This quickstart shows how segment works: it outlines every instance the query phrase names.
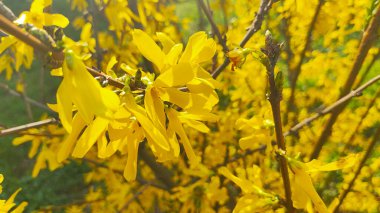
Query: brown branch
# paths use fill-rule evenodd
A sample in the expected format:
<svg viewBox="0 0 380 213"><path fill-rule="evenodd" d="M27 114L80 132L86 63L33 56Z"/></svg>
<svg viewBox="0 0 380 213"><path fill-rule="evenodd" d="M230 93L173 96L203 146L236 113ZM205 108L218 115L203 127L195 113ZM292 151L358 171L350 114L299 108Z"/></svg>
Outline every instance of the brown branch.
<svg viewBox="0 0 380 213"><path fill-rule="evenodd" d="M319 0L313 17L311 22L309 26L308 32L307 32L305 44L301 52L299 61L298 62L294 70L289 70L289 75L291 82L290 80L291 93L288 102L287 107L287 111L295 111L296 106L295 105L295 94L297 82L299 76L301 72L301 68L307 52L311 44L312 38L312 34L316 25L321 9L325 1L326 0Z"/></svg>
<svg viewBox="0 0 380 213"><path fill-rule="evenodd" d="M227 53L229 50L229 48L227 47L225 39L224 40L214 20L210 11L206 6L203 0L198 0L199 5L206 16L213 30L213 32L217 37L219 41L223 48L223 52Z"/></svg>
<svg viewBox="0 0 380 213"><path fill-rule="evenodd" d="M354 177L353 177L348 185L348 187L343 191L339 197L339 204L337 205L333 211L333 213L335 213L339 212L339 209L347 195L350 191L359 175L365 163L370 156L377 142L379 141L380 137L380 127L378 127L375 134L366 151L363 158L362 159L359 164L359 166L356 171Z"/></svg>
<svg viewBox="0 0 380 213"><path fill-rule="evenodd" d="M54 118L50 118L48 119L47 119L31 123L26 124L19 126L6 129L0 130L0 136L4 136L12 134L16 134L20 132L24 131L28 129L35 128L43 126L50 124L58 123L56 122L58 121Z"/></svg>
<svg viewBox="0 0 380 213"><path fill-rule="evenodd" d="M260 6L255 18L252 23L244 37L240 43L239 47L244 47L245 45L249 40L257 31L261 29L262 23L264 19L264 16L267 14L273 3L277 1L278 0L261 0ZM230 61L228 58L225 58L224 62L212 72L212 77L216 79L225 68L229 65Z"/></svg>
<svg viewBox="0 0 380 213"><path fill-rule="evenodd" d="M369 25L363 34L360 44L358 52L352 68L350 72L349 76L340 94L340 98L344 96L349 93L360 70L367 55L369 50L376 39L378 34L377 32L380 26L380 4L377 6L377 10L372 19ZM323 146L327 141L331 133L333 126L340 114L345 108L347 105L347 103L344 103L339 106L333 111L316 144L310 158L313 159L317 158Z"/></svg>
<svg viewBox="0 0 380 213"><path fill-rule="evenodd" d="M33 48L43 52L47 52L51 51L49 47L33 36L27 32L21 29L15 24L9 20L1 14L0 15L0 28L5 31L5 32L14 36L29 45L33 47Z"/></svg>
<svg viewBox="0 0 380 213"><path fill-rule="evenodd" d="M361 95L363 90L379 81L380 79L380 75L378 75L367 82L355 90L352 91L348 94L332 104L321 111L308 118L305 119L301 122L294 126L288 131L284 133L285 137L296 133L305 126L308 125L315 120L321 117L334 111L335 109L343 104L346 104L351 98L356 97Z"/></svg>
<svg viewBox="0 0 380 213"><path fill-rule="evenodd" d="M25 31L24 31L19 27L17 25L10 21L0 14L0 29L4 29L3 30L19 39L23 42L42 52L53 52L56 51L46 45L29 33ZM86 67L86 68L90 74L94 76L94 77L99 76L103 77L108 80L110 86L111 85L121 89L124 88L124 84L114 79L109 76L89 67Z"/></svg>
<svg viewBox="0 0 380 213"><path fill-rule="evenodd" d="M276 140L278 149L286 153L286 147L283 134L282 125L280 105L282 98L282 87L281 82L276 82L275 77L275 66L281 50L280 45L274 41L272 39L271 35L267 33L266 38L265 47L263 50L264 54L267 54L268 60L264 62L267 72L267 76L269 84L269 94L267 94L268 99L270 103L272 109L272 113L275 126ZM280 165L280 171L282 176L285 192L286 202L286 206L289 212L295 212L293 205L291 195L291 189L287 161L284 156L278 156L278 160Z"/></svg>

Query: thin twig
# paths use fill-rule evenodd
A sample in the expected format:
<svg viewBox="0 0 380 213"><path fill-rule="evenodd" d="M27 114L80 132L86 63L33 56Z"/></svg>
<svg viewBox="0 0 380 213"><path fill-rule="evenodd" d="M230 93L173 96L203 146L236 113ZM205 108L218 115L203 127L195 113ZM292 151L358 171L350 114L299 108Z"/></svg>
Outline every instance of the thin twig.
<svg viewBox="0 0 380 213"><path fill-rule="evenodd" d="M16 134L20 132L24 131L28 129L35 128L43 126L50 124L58 123L56 122L58 121L54 118L51 118L47 119L31 123L26 124L19 126L14 127L6 129L0 130L0 136L5 136L11 134Z"/></svg>
<svg viewBox="0 0 380 213"><path fill-rule="evenodd" d="M380 79L380 75L377 75L361 86L355 90L352 91L348 94L332 104L321 111L308 118L305 119L301 122L294 126L288 131L284 133L285 137L296 133L305 126L308 125L315 120L325 115L330 113L338 107L347 102L354 97L360 96L361 95L363 90L379 81Z"/></svg>
<svg viewBox="0 0 380 213"><path fill-rule="evenodd" d="M227 53L229 50L229 48L227 47L225 39L224 40L214 20L210 11L206 6L203 0L198 0L199 5L206 16L213 30L213 32L217 37L219 41L223 48L223 52Z"/></svg>
<svg viewBox="0 0 380 213"><path fill-rule="evenodd" d="M244 47L245 45L249 40L257 31L261 29L262 23L264 19L264 17L268 12L272 5L277 0L261 0L260 6L255 18L252 23L244 37L240 43L239 47ZM228 58L225 58L224 62L212 72L212 77L216 79L225 68L229 65L230 61Z"/></svg>
<svg viewBox="0 0 380 213"><path fill-rule="evenodd" d="M52 112L53 112L52 110L45 105L37 101L26 96L25 99L28 102L32 105L33 105L47 111ZM9 94L18 97L22 97L22 95L18 92L10 88L9 87L9 86L3 83L0 83L0 88L7 92Z"/></svg>
<svg viewBox="0 0 380 213"><path fill-rule="evenodd" d="M7 18L9 20L13 21L17 19L17 18L12 11L13 10L11 10L5 5L4 4L1 0L0 2L0 14L1 14Z"/></svg>
<svg viewBox="0 0 380 213"><path fill-rule="evenodd" d="M349 93L362 66L367 55L369 50L376 39L378 34L378 30L380 26L380 4L379 4L375 13L369 25L363 34L360 44L358 52L352 68L350 72L349 76L344 85L342 89L340 94L340 98L344 96ZM348 104L344 103L335 108L331 115L331 116L327 122L313 150L310 158L313 159L317 158L324 144L327 142L332 130L334 124L341 113Z"/></svg>
<svg viewBox="0 0 380 213"><path fill-rule="evenodd" d="M340 194L339 198L339 202L338 204L333 211L333 213L335 213L339 212L339 209L347 195L351 190L363 167L365 163L370 156L375 146L375 144L379 141L380 137L380 127L378 127L375 134L366 151L353 177L348 185L348 187Z"/></svg>

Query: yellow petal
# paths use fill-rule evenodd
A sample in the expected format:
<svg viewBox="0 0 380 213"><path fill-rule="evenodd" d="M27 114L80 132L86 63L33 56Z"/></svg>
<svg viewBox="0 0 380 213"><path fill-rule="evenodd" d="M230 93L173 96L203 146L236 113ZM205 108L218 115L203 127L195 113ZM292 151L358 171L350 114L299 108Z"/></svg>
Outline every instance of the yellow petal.
<svg viewBox="0 0 380 213"><path fill-rule="evenodd" d="M315 207L318 211L320 213L328 213L327 207L326 206L316 191L313 185L312 181L310 177L306 172L306 166L301 162L288 158L289 165L291 169L294 174L294 181L295 187L297 187L301 188L304 193L301 194L297 194L293 193L292 195L296 200L300 200L301 199L296 197L302 196L305 192L307 195L312 201Z"/></svg>
<svg viewBox="0 0 380 213"><path fill-rule="evenodd" d="M151 87L150 87L146 89L144 103L146 111L149 117L153 122L154 125L164 131L165 124L166 118L164 110L164 105L158 95L155 89Z"/></svg>
<svg viewBox="0 0 380 213"><path fill-rule="evenodd" d="M15 207L14 200L17 195L21 190L21 188L20 188L14 192L8 199L5 203L5 207L6 205L9 209L7 210L10 210L14 205Z"/></svg>
<svg viewBox="0 0 380 213"><path fill-rule="evenodd" d="M169 151L170 149L169 143L167 138L165 134L155 127L151 120L147 117L146 113L142 107L136 104L134 99L131 94L127 94L126 106L128 111L130 111L137 119L143 128L146 134L147 134L152 138L156 145L157 145L163 149Z"/></svg>
<svg viewBox="0 0 380 213"><path fill-rule="evenodd" d="M160 94L160 98L165 101L167 101L173 103L182 108L187 108L191 106L191 97L189 93L180 91L178 89L174 88L164 88L166 89L161 89L159 90Z"/></svg>
<svg viewBox="0 0 380 213"><path fill-rule="evenodd" d="M183 45L181 44L177 44L173 46L167 54L165 59L165 63L169 64L169 65L173 66L178 63L177 62L180 54L181 54L183 47Z"/></svg>
<svg viewBox="0 0 380 213"><path fill-rule="evenodd" d="M124 172L123 174L126 180L129 181L135 180L137 173L137 162L138 148L139 142L138 142L136 137L132 137L134 138L129 138L128 141L127 145L128 147L128 154L127 163L125 167Z"/></svg>
<svg viewBox="0 0 380 213"><path fill-rule="evenodd" d="M12 144L15 146L17 146L26 142L29 141L33 140L35 137L36 136L27 135L23 135L23 136L15 138L14 140L13 138Z"/></svg>
<svg viewBox="0 0 380 213"><path fill-rule="evenodd" d="M96 117L94 121L88 125L82 135L77 142L72 154L73 157L82 158L90 149L95 143L100 136L105 130L109 122L110 121L101 117Z"/></svg>
<svg viewBox="0 0 380 213"><path fill-rule="evenodd" d="M150 61L154 63L158 68L160 70L163 68L165 55L154 41L154 40L150 38L150 36L144 32L138 29L135 29L132 34L133 36L133 41L140 51L142 55Z"/></svg>
<svg viewBox="0 0 380 213"><path fill-rule="evenodd" d="M332 171L342 169L349 168L355 165L359 159L360 154L351 154L347 156L343 158L342 158L337 161L322 165L323 163L317 160L313 160L304 164L308 167L307 172L327 171Z"/></svg>
<svg viewBox="0 0 380 213"><path fill-rule="evenodd" d="M161 32L157 32L156 34L159 40L163 47L163 51L166 55L168 53L175 44L174 41L171 40L166 34Z"/></svg>
<svg viewBox="0 0 380 213"><path fill-rule="evenodd" d="M53 0L34 0L32 4L31 5L30 11L33 12L38 12L36 13L40 12L39 13L43 12L43 9L48 6L51 5L52 1Z"/></svg>
<svg viewBox="0 0 380 213"><path fill-rule="evenodd" d="M0 54L4 52L3 51L10 47L12 45L17 41L13 36L6 36L8 37L3 37L1 38L0 47Z"/></svg>
<svg viewBox="0 0 380 213"><path fill-rule="evenodd" d="M194 114L186 112L180 112L180 118L190 119L202 121L216 122L219 119L217 115L213 114L208 112L209 113L198 114Z"/></svg>
<svg viewBox="0 0 380 213"><path fill-rule="evenodd" d="M210 131L208 127L203 123L195 120L185 119L184 117L180 116L179 115L180 122L185 124L199 131L204 133L208 133Z"/></svg>
<svg viewBox="0 0 380 213"><path fill-rule="evenodd" d="M106 72L109 76L109 72L111 72L114 65L118 62L115 56L112 56L110 60L107 65L106 70Z"/></svg>
<svg viewBox="0 0 380 213"><path fill-rule="evenodd" d="M256 149L260 147L267 139L267 138L265 135L261 134L254 134L240 139L239 141L239 145L241 149L245 150L246 149Z"/></svg>
<svg viewBox="0 0 380 213"><path fill-rule="evenodd" d="M11 213L20 213L24 212L25 207L29 204L27 202L23 202L17 206Z"/></svg>
<svg viewBox="0 0 380 213"><path fill-rule="evenodd" d="M57 91L56 97L57 101L57 106L56 104L58 114L62 125L68 133L71 133L72 129L71 123L72 121L72 109L73 109L72 105L72 101L69 94L74 91L71 91L67 81L63 80L60 85Z"/></svg>
<svg viewBox="0 0 380 213"><path fill-rule="evenodd" d="M179 135L180 139L180 140L183 144L184 148L186 154L189 159L190 163L194 165L198 164L200 161L200 159L196 156L188 138L185 131L184 131L183 127L178 118L178 113L173 109L168 109L167 112L167 114L169 121L172 125L171 127L173 128L175 132Z"/></svg>
<svg viewBox="0 0 380 213"><path fill-rule="evenodd" d="M87 71L85 66L83 62L71 52L67 51L65 56L65 61L63 65L64 81L67 81L68 87L70 91L66 94L71 94L71 98L73 103L77 107L79 112L83 117L86 122L89 123L94 119L94 115L101 116L107 118L111 118L114 111L118 109L120 100L118 96L114 93L106 88L102 88L99 84Z"/></svg>
<svg viewBox="0 0 380 213"><path fill-rule="evenodd" d="M179 62L184 62L199 63L210 60L215 53L216 49L216 45L214 41L211 39L207 39L207 36L205 32L197 32L190 37L188 43L184 52Z"/></svg>
<svg viewBox="0 0 380 213"><path fill-rule="evenodd" d="M60 14L46 14L46 13L44 14L45 20L45 26L50 26L54 25L59 27L64 28L69 25L69 20L64 16Z"/></svg>
<svg viewBox="0 0 380 213"><path fill-rule="evenodd" d="M157 79L155 81L155 85L159 87L173 87L182 86L193 79L194 77L194 73L190 64L188 63L181 63L174 66L170 69L159 75Z"/></svg>
<svg viewBox="0 0 380 213"><path fill-rule="evenodd" d="M64 141L61 146L59 150L58 149L57 160L58 162L62 162L67 159L70 154L72 151L75 143L79 135L85 126L86 124L83 118L77 112L74 117L72 123L73 129L71 133L69 135Z"/></svg>

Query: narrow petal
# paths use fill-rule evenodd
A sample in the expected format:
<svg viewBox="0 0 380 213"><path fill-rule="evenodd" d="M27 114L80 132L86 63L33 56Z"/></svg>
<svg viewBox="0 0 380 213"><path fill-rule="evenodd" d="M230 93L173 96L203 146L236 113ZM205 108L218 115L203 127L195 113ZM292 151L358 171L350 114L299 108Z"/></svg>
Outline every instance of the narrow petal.
<svg viewBox="0 0 380 213"><path fill-rule="evenodd" d="M91 124L89 124L77 142L72 154L73 157L82 158L90 149L95 143L102 133L103 133L107 126L109 122L110 121L101 117L97 117Z"/></svg>
<svg viewBox="0 0 380 213"><path fill-rule="evenodd" d="M137 173L137 162L138 148L139 142L138 142L136 137L131 137L133 138L129 138L127 143L128 149L128 154L127 163L125 167L124 172L123 174L126 180L129 181L135 180Z"/></svg>
<svg viewBox="0 0 380 213"><path fill-rule="evenodd" d="M132 34L133 36L133 41L140 51L142 55L157 66L159 70L161 70L164 64L163 64L165 56L165 55L161 50L159 47L149 35L144 32L140 30L136 29L137 30L134 30Z"/></svg>
<svg viewBox="0 0 380 213"><path fill-rule="evenodd" d="M149 135L154 141L156 145L157 145L163 149L169 151L170 149L169 143L165 133L159 131L154 125L151 120L147 117L146 113L142 107L136 104L134 99L131 94L128 94L127 97L126 104L127 110L128 110L136 117L138 121L144 129L145 133Z"/></svg>
<svg viewBox="0 0 380 213"><path fill-rule="evenodd" d="M77 113L74 117L72 122L73 128L73 130L69 135L64 141L61 146L58 152L57 157L58 162L62 162L67 159L70 154L72 151L75 143L79 135L85 126L86 124L84 120L81 116L81 115Z"/></svg>
<svg viewBox="0 0 380 213"><path fill-rule="evenodd" d="M167 111L167 115L169 119L169 123L170 121L172 124L172 126L171 126L179 136L180 138L180 140L183 144L185 152L191 164L195 165L198 164L200 159L196 156L184 129L178 118L178 116L175 110L173 109L168 109Z"/></svg>
<svg viewBox="0 0 380 213"><path fill-rule="evenodd" d="M71 92L70 88L66 79L64 79L61 83L57 91L56 97L57 99L57 111L62 125L68 133L71 133L72 129L71 123L72 121L72 109L73 109L72 105L72 101L69 95L67 94L71 94Z"/></svg>

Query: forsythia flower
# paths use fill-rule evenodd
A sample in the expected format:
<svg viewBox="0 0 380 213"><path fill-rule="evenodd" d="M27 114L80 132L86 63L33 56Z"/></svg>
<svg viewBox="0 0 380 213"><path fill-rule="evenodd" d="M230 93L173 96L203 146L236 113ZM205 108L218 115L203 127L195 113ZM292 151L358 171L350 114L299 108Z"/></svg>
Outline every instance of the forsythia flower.
<svg viewBox="0 0 380 213"><path fill-rule="evenodd" d="M19 23L28 23L32 24L36 27L42 29L44 25L45 26L49 26L54 25L59 27L64 28L69 24L69 20L64 16L60 14L52 14L44 13L43 11L44 9L52 4L52 0L34 0L31 6L30 11L23 12L20 17L16 22Z"/></svg>
<svg viewBox="0 0 380 213"><path fill-rule="evenodd" d="M221 167L218 171L221 175L225 176L225 177L233 182L240 187L244 194L238 201L235 207L233 212L262 212L269 211L273 206L278 204L279 200L275 195L266 192L254 183L251 181L244 178L240 178L234 175L225 167Z"/></svg>
<svg viewBox="0 0 380 213"><path fill-rule="evenodd" d="M62 124L69 133L72 131L71 123L72 119L73 103L78 110L79 115L87 124L92 123L95 115L98 116L97 121L105 120L113 116L113 112L117 110L120 101L117 95L111 91L105 88L102 88L96 80L88 73L84 64L76 55L69 50L66 50L65 59L62 70L63 72L63 79L57 91L57 110Z"/></svg>
<svg viewBox="0 0 380 213"><path fill-rule="evenodd" d="M323 213L327 213L328 211L326 206L316 191L314 187L309 173L321 171L330 171L342 169L347 168L354 166L358 158L358 154L352 154L348 156L337 161L326 164L324 164L318 160L314 160L307 163L303 163L299 161L289 157L287 157L290 169L293 174L293 178L291 182L292 189L292 198L294 206L299 209L306 209L309 198L314 205L315 209L319 212Z"/></svg>
<svg viewBox="0 0 380 213"><path fill-rule="evenodd" d="M9 200L0 200L0 213L9 213L7 212L15 213L19 213L23 212L25 207L27 206L27 202L23 202L19 205L16 207L16 205L14 202L14 200L17 195L21 190L22 189L19 189L11 195L8 199ZM4 178L2 174L0 174L0 184L1 184L3 182ZM0 191L0 195L2 192L2 186L0 185ZM16 208L14 208L15 206Z"/></svg>
<svg viewBox="0 0 380 213"><path fill-rule="evenodd" d="M214 90L215 86L215 82L210 75L200 65L200 63L210 60L215 52L215 43L212 39L208 39L204 32L200 32L196 33L189 38L188 44L181 57L179 57L182 51L182 44L175 44L169 37L162 33L157 34L158 38L163 46L163 50L145 33L140 30L134 30L133 35L134 42L144 57L151 61L157 67L159 75L153 82L149 83L145 96L145 108L149 118L153 123L160 134L164 136L160 143L149 142L154 146L153 152L160 151L155 154L160 159L165 161L168 157L168 151L178 157L179 149L178 144L175 134L177 134L184 146L185 151L191 163L196 164L198 160L190 144L190 142L181 123L186 123L191 127L204 132L209 132L208 128L198 121L211 121L216 119L209 112L218 101L218 97ZM167 101L181 108L183 112L181 113L170 107L165 109L163 102ZM168 116L169 123L167 133L165 132L165 114ZM187 91L180 91L182 87L187 87ZM148 137L148 142L155 139ZM165 135L168 133L170 140Z"/></svg>

